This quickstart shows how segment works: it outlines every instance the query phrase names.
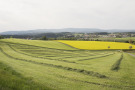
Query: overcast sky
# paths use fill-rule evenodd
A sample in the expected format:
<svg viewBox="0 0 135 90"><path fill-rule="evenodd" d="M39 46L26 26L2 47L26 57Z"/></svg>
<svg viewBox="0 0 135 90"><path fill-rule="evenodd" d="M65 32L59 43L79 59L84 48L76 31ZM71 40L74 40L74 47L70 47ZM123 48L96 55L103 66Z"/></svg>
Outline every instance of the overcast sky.
<svg viewBox="0 0 135 90"><path fill-rule="evenodd" d="M135 29L135 0L0 0L0 32L6 31L17 30L21 30L40 29L46 29L53 28L57 29L62 28L90 28L109 29Z"/></svg>

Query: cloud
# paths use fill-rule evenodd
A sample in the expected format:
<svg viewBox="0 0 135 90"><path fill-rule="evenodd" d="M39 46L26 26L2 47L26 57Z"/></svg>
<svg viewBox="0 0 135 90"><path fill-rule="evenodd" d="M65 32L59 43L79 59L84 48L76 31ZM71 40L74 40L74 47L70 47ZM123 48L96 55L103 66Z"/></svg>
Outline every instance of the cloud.
<svg viewBox="0 0 135 90"><path fill-rule="evenodd" d="M112 29L135 29L135 5L134 7L135 0L1 0L0 3L0 31L15 30L20 30L35 29L54 28L70 28L68 27L77 28L93 28Z"/></svg>

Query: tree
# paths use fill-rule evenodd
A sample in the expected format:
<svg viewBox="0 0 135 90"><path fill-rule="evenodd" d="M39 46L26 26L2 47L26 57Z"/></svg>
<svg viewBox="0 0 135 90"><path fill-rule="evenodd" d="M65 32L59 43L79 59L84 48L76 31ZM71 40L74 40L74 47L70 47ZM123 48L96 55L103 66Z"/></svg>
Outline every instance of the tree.
<svg viewBox="0 0 135 90"><path fill-rule="evenodd" d="M0 39L3 39L5 37L1 36L0 35Z"/></svg>
<svg viewBox="0 0 135 90"><path fill-rule="evenodd" d="M132 40L130 38L129 43L133 44L132 43Z"/></svg>
<svg viewBox="0 0 135 90"><path fill-rule="evenodd" d="M13 37L14 36L10 36L11 40Z"/></svg>
<svg viewBox="0 0 135 90"><path fill-rule="evenodd" d="M129 46L129 49L132 49L132 46Z"/></svg>
<svg viewBox="0 0 135 90"><path fill-rule="evenodd" d="M47 40L47 37L46 36L42 36L41 39L42 40Z"/></svg>

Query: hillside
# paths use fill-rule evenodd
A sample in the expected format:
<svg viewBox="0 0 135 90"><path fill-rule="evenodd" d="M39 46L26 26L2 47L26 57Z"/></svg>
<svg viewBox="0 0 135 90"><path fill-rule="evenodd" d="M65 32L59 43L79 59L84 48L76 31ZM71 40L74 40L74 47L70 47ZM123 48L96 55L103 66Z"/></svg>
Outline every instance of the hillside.
<svg viewBox="0 0 135 90"><path fill-rule="evenodd" d="M36 46L50 48L58 49L69 50L76 50L76 49L69 46L56 41L49 41L37 40L33 40L19 39L1 39L0 41L1 41L9 43L8 42L10 43L23 44Z"/></svg>
<svg viewBox="0 0 135 90"><path fill-rule="evenodd" d="M108 30L93 28L64 28L62 29L43 29L29 30L11 31L1 32L0 35L35 35L45 33L51 33L66 32L70 32L83 33L87 33L102 32L135 32L135 30L128 30L114 29L108 29Z"/></svg>
<svg viewBox="0 0 135 90"><path fill-rule="evenodd" d="M57 41L48 41L32 40L10 39L2 39L4 40L0 40L0 57L1 55L0 62L0 89L9 90L64 90L134 90L135 88L135 77L134 79L135 73L135 57L132 56L127 53L123 52L119 50L82 50L76 49L64 44Z"/></svg>

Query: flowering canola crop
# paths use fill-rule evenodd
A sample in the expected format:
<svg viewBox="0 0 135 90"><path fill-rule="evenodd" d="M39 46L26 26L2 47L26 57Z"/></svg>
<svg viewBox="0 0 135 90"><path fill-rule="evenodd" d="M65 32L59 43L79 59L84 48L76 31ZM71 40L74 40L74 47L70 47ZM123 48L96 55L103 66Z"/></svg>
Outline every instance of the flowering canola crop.
<svg viewBox="0 0 135 90"><path fill-rule="evenodd" d="M63 40L59 40L59 42L66 44L79 49L95 50L99 50L110 49L135 49L135 45L134 45L127 43L114 42L110 42L96 41L77 41Z"/></svg>

